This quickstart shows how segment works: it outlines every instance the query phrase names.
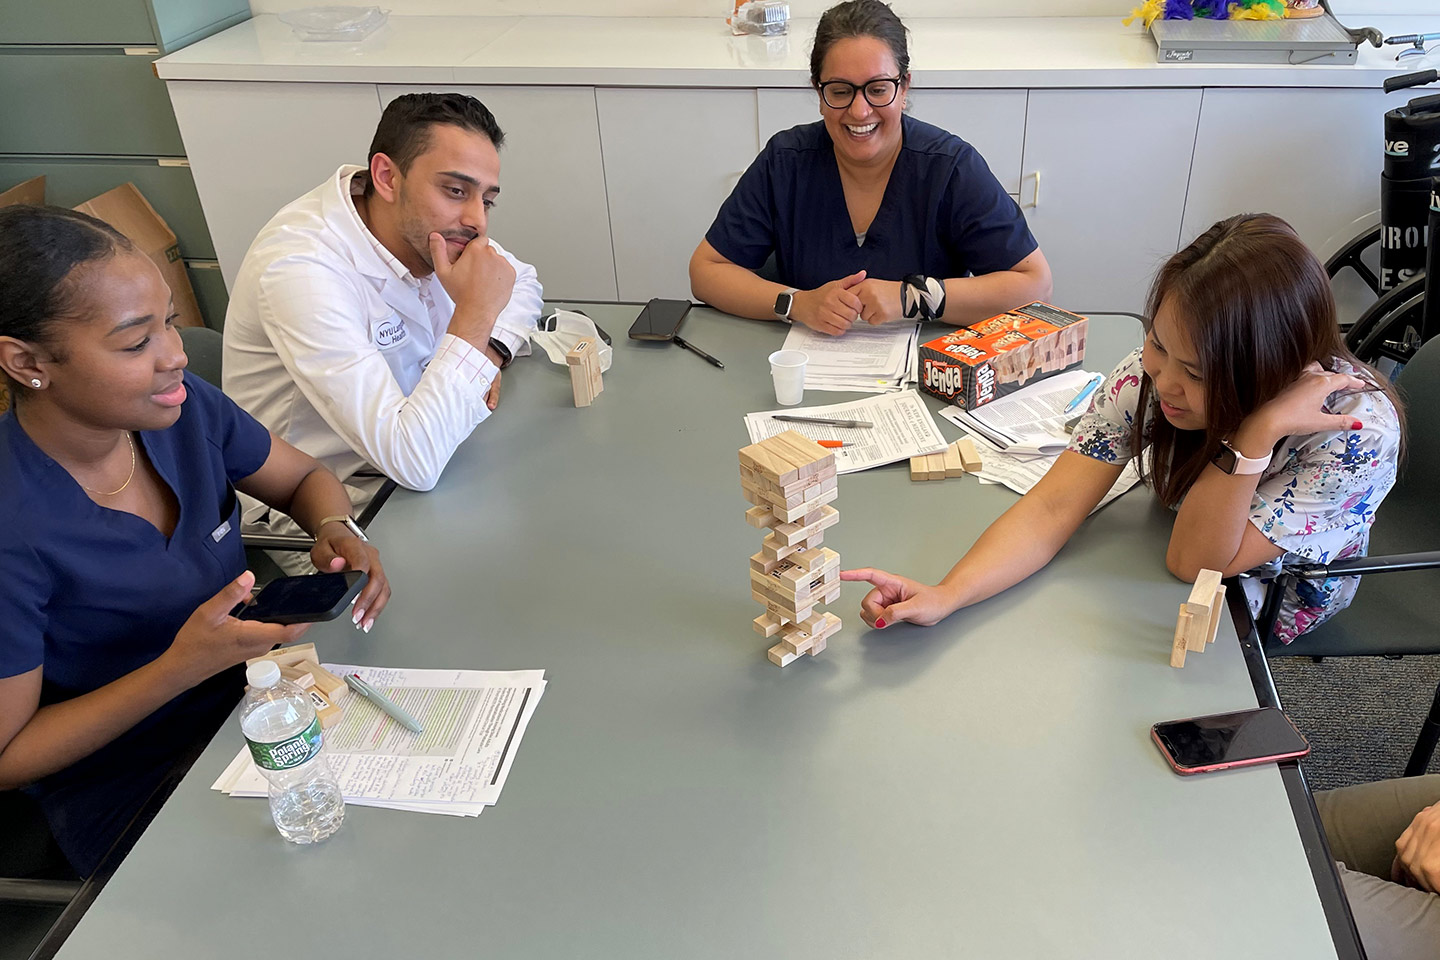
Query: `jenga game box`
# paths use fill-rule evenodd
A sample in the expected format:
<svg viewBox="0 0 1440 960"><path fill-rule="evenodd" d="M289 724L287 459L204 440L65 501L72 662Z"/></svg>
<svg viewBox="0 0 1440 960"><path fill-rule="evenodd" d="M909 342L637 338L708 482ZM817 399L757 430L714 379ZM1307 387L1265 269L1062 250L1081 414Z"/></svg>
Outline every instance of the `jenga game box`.
<svg viewBox="0 0 1440 960"><path fill-rule="evenodd" d="M955 330L920 346L921 385L924 390L963 409L973 409L1039 380L1079 366L1084 360L1088 318L1037 301L987 320Z"/></svg>

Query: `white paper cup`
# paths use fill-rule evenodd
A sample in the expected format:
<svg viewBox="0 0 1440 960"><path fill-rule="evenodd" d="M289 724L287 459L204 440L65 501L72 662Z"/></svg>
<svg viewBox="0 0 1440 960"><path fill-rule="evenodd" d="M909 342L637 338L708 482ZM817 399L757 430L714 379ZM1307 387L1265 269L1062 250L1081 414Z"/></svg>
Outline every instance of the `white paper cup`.
<svg viewBox="0 0 1440 960"><path fill-rule="evenodd" d="M786 406L799 404L803 397L805 371L809 356L801 350L779 350L769 356L777 403Z"/></svg>

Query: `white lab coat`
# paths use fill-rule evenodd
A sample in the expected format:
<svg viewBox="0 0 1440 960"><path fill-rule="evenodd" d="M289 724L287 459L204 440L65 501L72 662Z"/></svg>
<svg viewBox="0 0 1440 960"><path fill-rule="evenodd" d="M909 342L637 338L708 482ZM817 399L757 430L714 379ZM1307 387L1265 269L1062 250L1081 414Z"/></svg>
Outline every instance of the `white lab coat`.
<svg viewBox="0 0 1440 960"><path fill-rule="evenodd" d="M223 383L225 392L279 437L320 460L344 481L369 464L409 489L431 490L457 446L490 414L485 399L498 370L482 351L446 332L455 304L434 276L417 279L367 231L354 206L352 181L365 167L346 165L327 181L279 211L262 230L247 253L234 285L224 332ZM529 354L529 338L542 309L542 289L533 267L517 260L491 239L489 243L511 263L517 276L511 298L497 320L493 334L517 356ZM249 521L264 512L251 500L246 514ZM347 484L356 500L367 485Z"/></svg>

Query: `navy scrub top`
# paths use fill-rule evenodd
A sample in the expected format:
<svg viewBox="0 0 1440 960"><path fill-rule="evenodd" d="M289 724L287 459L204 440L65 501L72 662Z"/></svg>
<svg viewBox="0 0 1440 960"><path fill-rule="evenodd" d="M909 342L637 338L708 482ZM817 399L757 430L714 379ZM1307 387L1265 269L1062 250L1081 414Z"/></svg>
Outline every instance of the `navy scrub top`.
<svg viewBox="0 0 1440 960"><path fill-rule="evenodd" d="M175 494L181 507L176 528L168 540L144 518L96 505L64 468L45 455L21 428L12 412L0 417L0 623L0 677L16 676L43 665L42 707L93 691L153 660L166 650L193 611L246 569L237 498L231 484L258 471L270 454L270 433L214 387L196 377L186 377L187 398L176 423L167 429L136 434L156 469ZM89 874L166 772L199 733L200 718L231 710L242 686L237 671L230 671L177 697L101 750L28 788L41 802L56 840L79 873Z"/></svg>
<svg viewBox="0 0 1440 960"><path fill-rule="evenodd" d="M895 282L916 273L943 279L1008 270L1038 248L1018 206L972 146L945 130L902 115L902 144L879 208L861 246L857 244L844 196L832 142L822 120L776 134L742 177L721 208L705 238L718 253L739 266L758 271L774 253L777 281L806 291L865 269L868 277Z"/></svg>

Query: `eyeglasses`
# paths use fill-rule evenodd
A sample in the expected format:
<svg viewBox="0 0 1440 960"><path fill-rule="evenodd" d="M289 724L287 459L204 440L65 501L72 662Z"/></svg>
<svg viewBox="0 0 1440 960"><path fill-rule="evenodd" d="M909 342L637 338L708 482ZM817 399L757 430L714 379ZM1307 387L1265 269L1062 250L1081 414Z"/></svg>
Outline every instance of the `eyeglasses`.
<svg viewBox="0 0 1440 960"><path fill-rule="evenodd" d="M889 106L897 97L901 78L875 78L860 86L844 81L837 80L825 82L820 85L820 93L825 104L833 109L843 109L849 107L853 101L857 91L862 91L866 100L872 107L879 108Z"/></svg>

